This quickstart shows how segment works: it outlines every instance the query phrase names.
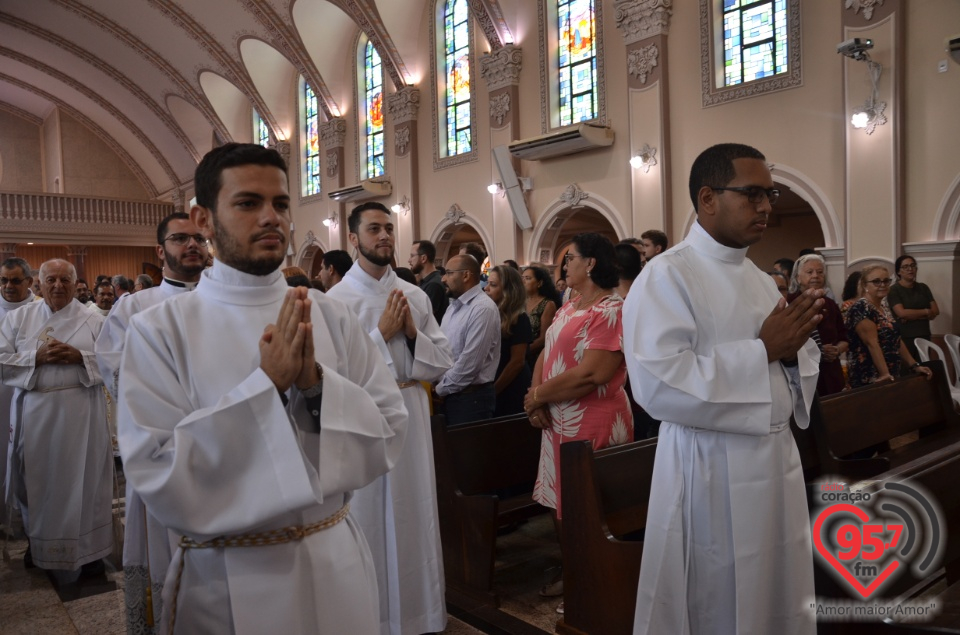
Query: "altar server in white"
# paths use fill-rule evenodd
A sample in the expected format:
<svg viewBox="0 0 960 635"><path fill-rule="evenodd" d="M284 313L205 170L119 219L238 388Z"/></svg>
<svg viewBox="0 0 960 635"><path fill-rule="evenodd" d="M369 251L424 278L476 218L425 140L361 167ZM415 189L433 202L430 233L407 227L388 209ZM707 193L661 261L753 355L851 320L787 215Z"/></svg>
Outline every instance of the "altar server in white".
<svg viewBox="0 0 960 635"><path fill-rule="evenodd" d="M405 448L396 466L389 473L357 492L351 507L369 543L377 570L380 597L381 635L415 635L443 631L446 624L443 566L440 539L428 395L420 381L436 382L453 363L449 342L434 319L430 299L421 289L398 278L391 267L395 250L394 228L389 210L378 202L359 204L349 215L349 241L359 253L357 262L328 294L350 306L359 316L361 324L382 354L402 391L409 418Z"/></svg>
<svg viewBox="0 0 960 635"><path fill-rule="evenodd" d="M635 617L634 633L679 635L711 633L768 635L813 634L816 628L809 604L814 594L810 526L800 460L790 427L791 417L806 428L818 373L819 352L809 337L820 318L821 292L806 293L788 307L769 277L746 258L747 247L761 239L778 194L763 155L749 146L725 144L706 149L695 161L690 174L690 191L698 219L683 242L649 262L624 304L624 342L629 376L636 400L653 418L662 420L653 477Z"/></svg>
<svg viewBox="0 0 960 635"><path fill-rule="evenodd" d="M385 362L348 308L312 290L288 288L279 269L288 248L290 219L286 164L276 151L255 145L230 143L208 152L196 170L197 205L190 212L201 233L215 242L215 266L205 271L195 292L180 295L135 316L130 322L120 369L120 446L128 479L159 523L183 536L165 581L162 633L376 633L380 628L374 565L362 534L348 513L351 492L370 483L393 466L402 449L406 418L402 396Z"/></svg>
<svg viewBox="0 0 960 635"><path fill-rule="evenodd" d="M59 580L70 581L83 565L99 560L110 553L113 546L111 521L112 477L112 454L101 378L94 354L94 344L104 318L87 310L74 298L77 273L71 262L55 259L41 264L39 275L43 299L6 314L0 326L0 371L4 385L14 387L12 448L8 470L7 505L20 504L33 563L40 568L67 572Z"/></svg>
<svg viewBox="0 0 960 635"><path fill-rule="evenodd" d="M162 263L163 279L160 285L125 295L123 302L117 302L109 314L96 343L98 365L115 404L118 397L119 369L126 332L133 316L174 296L194 290L204 268L208 255L207 241L187 213L175 212L162 219L157 228L157 254ZM147 635L154 633L162 612L162 587L176 538L168 535L168 531L148 512L128 479L126 485L123 557L124 585L127 631L131 635ZM153 615L147 615L148 607L152 607Z"/></svg>
<svg viewBox="0 0 960 635"><path fill-rule="evenodd" d="M9 258L0 265L0 321L8 312L32 302L34 297L31 287L33 283L32 271L28 263L23 258ZM7 459L11 425L10 413L14 388L0 383L0 524L12 533L13 527L7 527L8 518L4 495L6 479Z"/></svg>

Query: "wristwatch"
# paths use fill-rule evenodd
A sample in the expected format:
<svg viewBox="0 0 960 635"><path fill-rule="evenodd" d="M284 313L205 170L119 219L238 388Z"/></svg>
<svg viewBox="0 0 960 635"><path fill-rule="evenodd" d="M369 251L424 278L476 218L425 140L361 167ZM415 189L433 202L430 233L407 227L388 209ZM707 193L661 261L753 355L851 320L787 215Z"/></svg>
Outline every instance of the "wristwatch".
<svg viewBox="0 0 960 635"><path fill-rule="evenodd" d="M323 370L319 363L316 363L316 367L319 375L319 381L315 384L305 389L301 390L302 395L307 399L311 399L322 395L323 387Z"/></svg>

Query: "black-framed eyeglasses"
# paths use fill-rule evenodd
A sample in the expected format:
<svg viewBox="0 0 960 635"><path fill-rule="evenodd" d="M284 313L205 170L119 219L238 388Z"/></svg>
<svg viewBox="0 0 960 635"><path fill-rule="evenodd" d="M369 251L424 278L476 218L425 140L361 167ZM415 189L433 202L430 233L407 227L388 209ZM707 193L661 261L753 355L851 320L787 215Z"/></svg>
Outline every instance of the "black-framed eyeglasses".
<svg viewBox="0 0 960 635"><path fill-rule="evenodd" d="M164 238L164 242L169 241L179 246L187 245L192 238L198 245L202 245L206 243L206 238L201 234L174 233Z"/></svg>
<svg viewBox="0 0 960 635"><path fill-rule="evenodd" d="M774 205L780 197L780 190L776 188L765 188L757 186L731 187L716 187L710 186L713 191L733 191L744 195L752 204L759 204L763 202L763 198L766 197L771 205Z"/></svg>
<svg viewBox="0 0 960 635"><path fill-rule="evenodd" d="M916 264L904 264L899 268L902 270L917 270L917 267L918 268Z"/></svg>
<svg viewBox="0 0 960 635"><path fill-rule="evenodd" d="M25 282L26 278L12 278L0 277L0 285L5 286L9 284L16 286L18 286Z"/></svg>
<svg viewBox="0 0 960 635"><path fill-rule="evenodd" d="M881 278L867 280L867 282L876 286L888 286L892 283L892 279L888 277L889 278L879 279Z"/></svg>

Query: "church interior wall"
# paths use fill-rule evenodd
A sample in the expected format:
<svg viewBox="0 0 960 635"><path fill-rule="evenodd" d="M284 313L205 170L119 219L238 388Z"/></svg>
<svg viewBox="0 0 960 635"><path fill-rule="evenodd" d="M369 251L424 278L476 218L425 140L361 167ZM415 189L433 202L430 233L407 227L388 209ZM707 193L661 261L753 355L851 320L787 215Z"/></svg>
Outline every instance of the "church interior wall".
<svg viewBox="0 0 960 635"><path fill-rule="evenodd" d="M44 119L41 126L42 140L41 151L43 175L43 191L50 193L63 193L63 181L62 147L60 141L60 110L54 107Z"/></svg>
<svg viewBox="0 0 960 635"><path fill-rule="evenodd" d="M2 166L0 173L0 190L18 192L42 192L43 186L41 156L41 129L38 125L11 113L0 110L0 159Z"/></svg>
<svg viewBox="0 0 960 635"><path fill-rule="evenodd" d="M62 111L60 115L63 167L63 193L67 194L141 200L149 200L150 197L135 175L117 154L85 126Z"/></svg>
<svg viewBox="0 0 960 635"><path fill-rule="evenodd" d="M88 282L92 285L97 275L112 275L120 274L133 278L143 272L142 264L146 263L161 266L154 247L120 246L88 246L84 258L84 266ZM23 258L33 266L38 267L42 263L53 258L68 259L69 249L66 245L18 244L16 251L17 257Z"/></svg>

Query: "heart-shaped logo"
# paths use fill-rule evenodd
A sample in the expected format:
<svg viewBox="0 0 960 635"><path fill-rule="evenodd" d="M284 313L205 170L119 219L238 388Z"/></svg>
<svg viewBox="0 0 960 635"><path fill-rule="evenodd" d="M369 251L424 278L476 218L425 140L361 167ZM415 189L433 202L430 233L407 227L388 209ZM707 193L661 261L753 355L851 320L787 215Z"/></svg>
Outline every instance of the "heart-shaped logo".
<svg viewBox="0 0 960 635"><path fill-rule="evenodd" d="M885 530L893 532L894 536L890 541L885 543L877 534L884 533L884 524L869 523L871 517L863 510L855 505L842 503L827 507L817 516L812 533L815 546L818 552L841 576L851 587L865 599L869 599L901 566L902 562L894 556L878 573L879 565L868 564L865 562L879 561L886 551L894 548L903 529L902 525L888 524ZM853 522L841 526L836 535L838 547L823 542L823 527L832 515L839 513L850 513L861 522ZM866 587L841 560L854 561L855 572L867 575L877 575ZM863 550L864 545L870 550Z"/></svg>

